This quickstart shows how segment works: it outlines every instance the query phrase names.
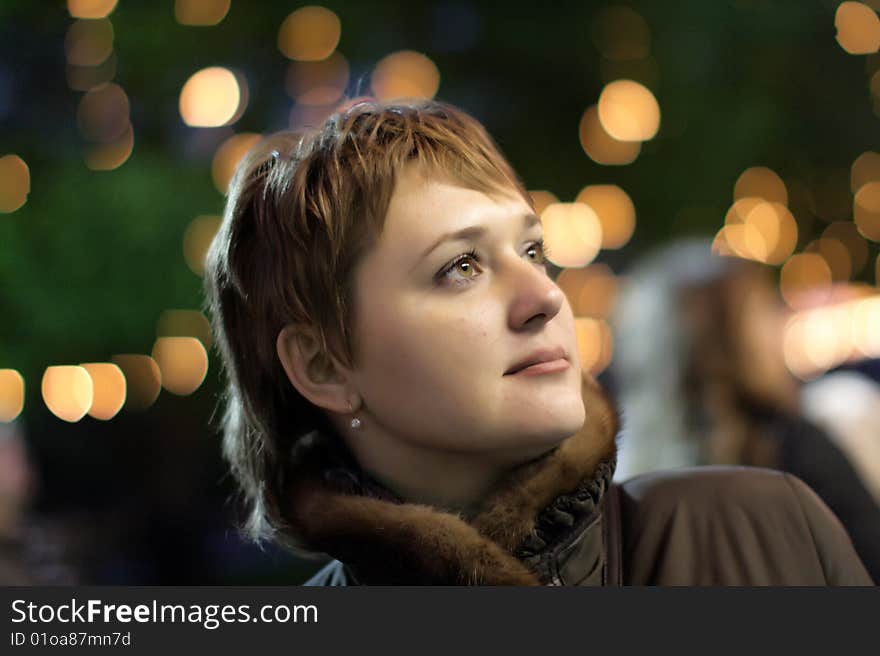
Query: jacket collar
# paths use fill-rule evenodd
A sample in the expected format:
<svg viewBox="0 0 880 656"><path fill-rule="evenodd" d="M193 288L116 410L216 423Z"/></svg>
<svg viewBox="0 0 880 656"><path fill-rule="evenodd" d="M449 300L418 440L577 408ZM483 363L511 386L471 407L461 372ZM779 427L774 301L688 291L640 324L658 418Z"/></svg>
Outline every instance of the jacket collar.
<svg viewBox="0 0 880 656"><path fill-rule="evenodd" d="M296 469L287 512L292 528L309 548L327 553L345 563L359 583L395 585L534 585L588 582L601 583L605 549L602 538L601 501L613 475L616 454L615 439L619 426L616 412L597 382L585 377L582 390L587 417L581 430L552 451L513 470L484 501L475 516L467 517L428 506L403 501L359 469L338 438L326 433L313 433L305 437L293 455Z"/></svg>

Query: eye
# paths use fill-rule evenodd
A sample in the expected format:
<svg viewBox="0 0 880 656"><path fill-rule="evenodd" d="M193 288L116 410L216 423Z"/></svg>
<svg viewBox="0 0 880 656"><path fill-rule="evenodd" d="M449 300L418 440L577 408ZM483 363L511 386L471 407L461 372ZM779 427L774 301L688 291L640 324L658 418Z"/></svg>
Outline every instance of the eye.
<svg viewBox="0 0 880 656"><path fill-rule="evenodd" d="M530 245L526 251L526 256L530 258L535 264L543 265L546 264L546 257L548 253L543 238Z"/></svg>
<svg viewBox="0 0 880 656"><path fill-rule="evenodd" d="M476 252L472 250L468 253L464 253L455 258L449 265L439 272L437 276L438 282L450 281L455 284L465 284L479 276L482 272Z"/></svg>

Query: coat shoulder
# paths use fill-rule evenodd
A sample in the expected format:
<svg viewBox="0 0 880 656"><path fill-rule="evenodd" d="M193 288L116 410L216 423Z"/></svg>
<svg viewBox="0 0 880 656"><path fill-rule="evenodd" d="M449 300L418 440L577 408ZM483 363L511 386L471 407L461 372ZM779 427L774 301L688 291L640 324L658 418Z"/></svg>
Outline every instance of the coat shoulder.
<svg viewBox="0 0 880 656"><path fill-rule="evenodd" d="M808 486L792 475L773 470L744 467L700 467L640 475L621 484L620 490L624 570L627 583L640 585L870 585L871 581L853 548L849 537L837 518Z"/></svg>

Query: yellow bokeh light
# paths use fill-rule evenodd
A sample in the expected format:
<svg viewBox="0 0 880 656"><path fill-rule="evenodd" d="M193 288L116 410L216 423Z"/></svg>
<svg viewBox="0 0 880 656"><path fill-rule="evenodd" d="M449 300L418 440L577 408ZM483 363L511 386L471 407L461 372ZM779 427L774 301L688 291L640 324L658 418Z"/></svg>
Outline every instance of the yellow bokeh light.
<svg viewBox="0 0 880 656"><path fill-rule="evenodd" d="M16 419L23 409L24 403L25 387L23 378L19 372L13 369L0 369L0 422L11 422Z"/></svg>
<svg viewBox="0 0 880 656"><path fill-rule="evenodd" d="M371 76L371 87L374 95L381 101L388 101L405 98L433 98L439 89L440 75L435 63L425 55L414 51L399 51L389 55L378 62Z"/></svg>
<svg viewBox="0 0 880 656"><path fill-rule="evenodd" d="M92 404L93 398L93 384L91 378L85 369L79 366L51 366L46 369L42 379L41 389L43 398L46 405L55 416L67 422L77 422L85 416Z"/></svg>
<svg viewBox="0 0 880 656"><path fill-rule="evenodd" d="M783 334L783 355L787 367L795 376L807 381L816 371L816 367L808 356L806 348L805 321L801 315L796 315L788 321Z"/></svg>
<svg viewBox="0 0 880 656"><path fill-rule="evenodd" d="M208 365L207 353L201 341L193 337L159 337L154 344L152 354L162 373L162 386L168 391L174 394L184 396L191 394L197 390L206 376Z"/></svg>
<svg viewBox="0 0 880 656"><path fill-rule="evenodd" d="M611 331L605 320L581 317L575 318L579 360L582 371L595 375L604 370L610 362L613 354L613 339Z"/></svg>
<svg viewBox="0 0 880 656"><path fill-rule="evenodd" d="M213 26L219 24L226 16L230 8L231 0L175 0L175 19L180 25L195 26Z"/></svg>
<svg viewBox="0 0 880 656"><path fill-rule="evenodd" d="M115 54L111 54L106 60L97 66L78 66L70 64L66 65L66 77L68 85L72 90L79 91L88 91L91 89L110 82L116 76L116 58Z"/></svg>
<svg viewBox="0 0 880 656"><path fill-rule="evenodd" d="M71 17L83 19L99 19L106 18L116 7L118 0L67 0L68 11Z"/></svg>
<svg viewBox="0 0 880 656"><path fill-rule="evenodd" d="M852 266L850 257L845 245L836 239L823 237L812 241L804 248L805 252L817 253L822 256L828 265L831 272L832 280L836 282L849 280L852 272Z"/></svg>
<svg viewBox="0 0 880 656"><path fill-rule="evenodd" d="M93 387L93 401L87 413L93 418L106 421L113 418L122 408L126 399L126 382L123 372L115 363L86 363L80 365L91 376Z"/></svg>
<svg viewBox="0 0 880 656"><path fill-rule="evenodd" d="M83 137L89 141L105 143L115 141L131 127L129 120L130 104L127 96L122 88L115 84L105 84L92 89L83 96L79 104L77 112L77 123Z"/></svg>
<svg viewBox="0 0 880 656"><path fill-rule="evenodd" d="M822 237L839 241L847 250L849 256L852 276L856 276L861 273L867 263L868 257L868 244L860 234L855 224L850 221L839 221L831 224L823 231Z"/></svg>
<svg viewBox="0 0 880 656"><path fill-rule="evenodd" d="M582 147L587 155L595 162L602 165L625 165L634 161L638 156L641 149L641 142L626 142L617 140L606 132L599 119L598 109L597 105L592 105L583 113L579 126L579 136Z"/></svg>
<svg viewBox="0 0 880 656"><path fill-rule="evenodd" d="M880 20L874 10L860 2L848 2L840 3L837 9L834 23L837 30L836 38L841 47L850 54L858 55L876 53L880 47Z"/></svg>
<svg viewBox="0 0 880 656"><path fill-rule="evenodd" d="M856 302L853 312L853 340L856 347L861 353L870 358L880 357L880 308L880 296L875 296Z"/></svg>
<svg viewBox="0 0 880 656"><path fill-rule="evenodd" d="M262 139L261 135L253 133L240 133L229 138L220 145L213 158L211 170L213 182L218 191L225 194L236 167L249 150Z"/></svg>
<svg viewBox="0 0 880 656"><path fill-rule="evenodd" d="M298 102L307 105L330 105L337 102L342 98L349 81L349 66L345 57L340 52L335 52L327 59L315 62L292 62L289 67L286 82L286 89L289 95Z"/></svg>
<svg viewBox="0 0 880 656"><path fill-rule="evenodd" d="M606 264L592 264L583 268L565 269L560 273L556 281L557 285L563 290L572 308L574 315L579 317L608 318L614 309L618 293L618 280Z"/></svg>
<svg viewBox="0 0 880 656"><path fill-rule="evenodd" d="M221 221L221 217L212 215L197 216L188 226L183 236L183 252L186 263L193 272L200 276L204 274L205 260L208 249L219 228Z"/></svg>
<svg viewBox="0 0 880 656"><path fill-rule="evenodd" d="M189 78L182 88L179 101L180 115L186 124L195 127L217 127L234 123L243 114L247 101L246 85L242 77L223 67L210 67L198 71Z"/></svg>
<svg viewBox="0 0 880 656"><path fill-rule="evenodd" d="M11 213L24 205L30 192L30 175L29 166L16 154L7 154L0 158L0 213Z"/></svg>
<svg viewBox="0 0 880 656"><path fill-rule="evenodd" d="M65 40L65 50L68 63L77 66L98 66L110 56L113 50L114 33L111 22L106 19L98 20L77 20L69 28Z"/></svg>
<svg viewBox="0 0 880 656"><path fill-rule="evenodd" d="M196 337L208 350L212 343L211 329L209 321L202 312L195 310L184 310L177 309L163 311L157 322L156 335L162 337Z"/></svg>
<svg viewBox="0 0 880 656"><path fill-rule="evenodd" d="M790 211L781 203L769 202L753 197L746 197L735 201L725 217L725 229L722 237L734 254L740 257L770 264L781 264L791 255L797 243L798 233L796 221Z"/></svg>
<svg viewBox="0 0 880 656"><path fill-rule="evenodd" d="M601 246L602 236L601 225L595 212L588 206L581 203L555 203L548 205L540 216L544 229L544 240L547 247L549 260L560 267L583 267L596 257Z"/></svg>
<svg viewBox="0 0 880 656"><path fill-rule="evenodd" d="M536 215L540 216L541 214L548 205L559 202L558 196L547 190L530 190L528 192L535 210Z"/></svg>
<svg viewBox="0 0 880 656"><path fill-rule="evenodd" d="M319 6L307 6L296 10L287 16L280 26L277 43L280 51L289 59L301 61L318 61L328 58L337 47L341 34L341 24L337 15L330 10Z"/></svg>
<svg viewBox="0 0 880 656"><path fill-rule="evenodd" d="M607 133L619 141L638 142L652 139L659 130L660 120L660 108L652 92L644 86L632 80L617 80L606 85L600 95L598 105L599 120Z"/></svg>
<svg viewBox="0 0 880 656"><path fill-rule="evenodd" d="M651 42L651 30L643 17L631 8L618 5L613 5L601 9L594 18L592 33L594 43L605 58L615 61L628 61L644 59L650 54Z"/></svg>
<svg viewBox="0 0 880 656"><path fill-rule="evenodd" d="M787 205L788 201L788 196L784 182L776 173L767 167L759 166L747 169L740 175L735 184L734 195L735 200L751 197Z"/></svg>
<svg viewBox="0 0 880 656"><path fill-rule="evenodd" d="M150 407L157 399L161 390L161 371L153 358L147 355L137 354L120 354L112 356L112 362L118 366L122 371L126 380L127 394L124 408L128 411L142 411Z"/></svg>
<svg viewBox="0 0 880 656"><path fill-rule="evenodd" d="M853 163L850 176L852 193L855 194L861 187L870 182L880 182L880 154L871 151L867 151L858 157Z"/></svg>
<svg viewBox="0 0 880 656"><path fill-rule="evenodd" d="M826 370L839 361L838 353L841 347L840 339L842 335L833 313L821 308L807 313L804 320L804 344L807 357L818 370Z"/></svg>
<svg viewBox="0 0 880 656"><path fill-rule="evenodd" d="M859 232L866 238L875 241L880 241L880 182L871 182L862 186L855 195L854 202L854 220Z"/></svg>
<svg viewBox="0 0 880 656"><path fill-rule="evenodd" d="M116 169L126 162L132 153L134 144L134 134L132 125L129 123L125 132L112 142L94 145L87 148L84 155L85 164L89 169L97 171L107 171Z"/></svg>
<svg viewBox="0 0 880 656"><path fill-rule="evenodd" d="M816 253L802 253L793 256L786 262L781 271L780 280L780 291L783 298L789 306L796 309L816 303L820 303L827 299L830 293L832 279L830 268L822 256Z"/></svg>
<svg viewBox="0 0 880 656"><path fill-rule="evenodd" d="M636 215L634 204L628 194L617 185L588 185L581 190L576 198L576 202L584 203L592 208L596 213L600 221L602 233L602 240L601 247L605 249L618 249L625 245L630 239L635 229Z"/></svg>

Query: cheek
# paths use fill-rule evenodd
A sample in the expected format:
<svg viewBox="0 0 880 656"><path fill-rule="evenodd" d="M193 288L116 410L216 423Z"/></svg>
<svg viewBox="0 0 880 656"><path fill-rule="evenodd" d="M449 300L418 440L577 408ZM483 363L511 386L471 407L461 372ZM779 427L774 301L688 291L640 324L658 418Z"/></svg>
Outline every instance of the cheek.
<svg viewBox="0 0 880 656"><path fill-rule="evenodd" d="M485 304L470 311L462 311L458 305L454 311L446 305L432 305L406 298L392 307L388 304L371 307L362 317L360 324L362 349L359 373L362 390L377 403L407 403L423 412L448 412L448 406L461 408L462 404L483 401L492 388L487 383L504 363L503 354L496 352L499 332L497 313Z"/></svg>

